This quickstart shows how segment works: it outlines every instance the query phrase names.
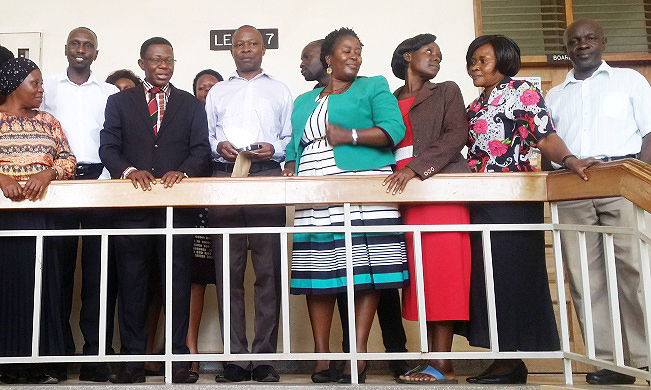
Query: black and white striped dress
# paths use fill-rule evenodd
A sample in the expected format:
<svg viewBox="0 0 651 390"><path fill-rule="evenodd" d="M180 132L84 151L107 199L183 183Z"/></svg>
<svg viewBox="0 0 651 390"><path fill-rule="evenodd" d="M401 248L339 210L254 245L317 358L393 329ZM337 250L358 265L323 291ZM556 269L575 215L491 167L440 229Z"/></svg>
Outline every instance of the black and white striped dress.
<svg viewBox="0 0 651 390"><path fill-rule="evenodd" d="M346 291L346 269L344 233L312 233L310 234L294 234L294 242L291 272L291 293L312 295L333 294ZM407 261L403 233L356 233L352 235L353 249L354 282L356 290L392 288L400 288L408 283ZM358 175L386 175L392 172L391 167L387 166L372 170L354 171L342 170L336 166L333 149L325 139L328 116L328 96L318 99L318 105L307 120L301 141L305 146L299 161L298 176ZM401 223L397 204L351 205L352 226L394 225ZM343 206L318 206L310 208L296 208L294 226L344 226Z"/></svg>

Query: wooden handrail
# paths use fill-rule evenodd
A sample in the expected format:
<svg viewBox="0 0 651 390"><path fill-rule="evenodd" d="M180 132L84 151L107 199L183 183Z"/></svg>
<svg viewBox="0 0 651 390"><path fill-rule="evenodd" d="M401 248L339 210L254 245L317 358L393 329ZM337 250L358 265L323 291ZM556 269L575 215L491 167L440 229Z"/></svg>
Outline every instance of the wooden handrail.
<svg viewBox="0 0 651 390"><path fill-rule="evenodd" d="M566 171L552 172L547 175L547 201L555 201L576 199L599 198L617 196L623 196L646 211L651 213L651 165L647 164L636 159L624 159L618 161L600 164L587 170L589 181L585 182L576 176Z"/></svg>
<svg viewBox="0 0 651 390"><path fill-rule="evenodd" d="M425 202L528 201L552 201L613 196L623 196L651 212L651 166L634 159L626 159L593 167L588 171L589 181L585 182L569 172L499 173L473 174L441 174L424 181L411 180L402 194L395 195L387 194L382 184L384 176L330 177L309 178L303 177L195 178L186 179L181 183L166 189L159 183L146 192L134 188L128 180L82 181L56 181L51 183L44 197L40 200L15 202L0 196L0 209L151 207L178 206L261 205L332 204L350 203Z"/></svg>

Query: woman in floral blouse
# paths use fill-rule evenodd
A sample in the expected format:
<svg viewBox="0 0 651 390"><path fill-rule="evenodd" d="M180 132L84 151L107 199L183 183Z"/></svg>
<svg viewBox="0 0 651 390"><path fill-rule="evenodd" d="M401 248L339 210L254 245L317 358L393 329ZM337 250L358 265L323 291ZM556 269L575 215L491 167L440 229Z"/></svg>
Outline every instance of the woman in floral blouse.
<svg viewBox="0 0 651 390"><path fill-rule="evenodd" d="M468 142L468 165L475 172L526 172L535 170L529 160L531 147L536 147L548 158L564 166L586 180L585 169L598 162L593 159L579 159L571 154L555 131L540 91L527 81L513 80L520 67L520 51L516 43L507 37L495 35L477 37L469 46L466 57L467 70L475 86L483 88L483 92L467 109L470 126ZM539 231L491 232L491 240L499 345L500 351L541 351L556 350L560 347L548 284L544 247L544 232ZM471 345L490 348L482 242L480 234L474 234L471 239L472 251L472 266L470 298L470 318L466 334ZM539 202L511 202L507 203L474 203L471 209L471 224L526 224L543 222L543 204ZM528 371L521 359L497 360L481 374L467 379L471 383L493 384L526 383Z"/></svg>

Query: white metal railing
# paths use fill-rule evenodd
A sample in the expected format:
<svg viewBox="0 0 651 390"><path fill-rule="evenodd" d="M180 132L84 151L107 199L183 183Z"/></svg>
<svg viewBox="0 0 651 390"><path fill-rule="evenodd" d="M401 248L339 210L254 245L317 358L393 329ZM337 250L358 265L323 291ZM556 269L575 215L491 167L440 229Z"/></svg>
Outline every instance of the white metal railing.
<svg viewBox="0 0 651 390"><path fill-rule="evenodd" d="M651 334L651 324L648 319L651 308L651 269L649 265L649 245L651 238L647 232L645 218L645 211L639 207L635 206L636 219L636 228L609 226L596 226L559 224L558 208L556 203L550 203L551 211L553 242L559 300L559 306L561 325L561 346L564 353L564 364L565 382L571 384L571 360L593 365L651 381L650 372L638 368L625 366L623 352L624 352L619 304L613 235L618 234L633 235L637 240L640 252L640 272L644 297L643 308L645 331L647 346L647 360L651 355L651 344L648 339ZM585 236L586 232L593 232L601 234L603 238L606 263L606 275L613 344L614 362L604 360L596 357L594 327L592 310L586 241ZM564 278L562 266L561 242L560 235L561 231L577 231L578 235L581 278L582 282L581 289L583 300L582 309L584 313L584 342L587 354L583 355L571 351L569 347L569 335L562 331L567 328L567 313L564 296Z"/></svg>
<svg viewBox="0 0 651 390"><path fill-rule="evenodd" d="M165 381L171 383L172 361L339 360L351 360L351 381L357 382L357 360L429 359L562 359L565 383L572 384L572 361L583 362L641 378L650 379L649 372L625 366L623 361L621 325L619 315L613 315L612 325L616 351L614 362L597 359L595 355L588 285L583 285L586 317L585 356L572 351L570 347L570 333L567 312L560 238L560 230L578 230L581 237L586 231L599 232L605 236L609 266L607 278L611 308L618 307L612 233L630 234L637 237L640 246L647 344L650 355L651 351L648 341L651 332L648 314L651 309L651 275L648 252L651 240L644 226L644 210L637 208L638 228L600 227L559 224L556 205L551 203L552 222L548 224L450 225L351 226L350 202L332 202L344 205L345 225L338 227L267 227L245 228L173 228L173 206L166 207L166 227L151 229L105 229L0 231L0 236L36 236L36 270L35 274L32 355L27 357L0 357L0 363L161 361L165 363ZM176 355L172 353L171 337L165 338L165 353L161 355L106 355L106 311L108 256L108 237L114 235L164 235L166 239L166 297L165 335L172 335L172 236L180 234L223 235L223 259L229 259L229 240L230 234L279 233L281 245L281 271L282 293L281 302L282 334L280 352L264 354L232 354L230 350L230 332L223 332L223 353L209 353ZM352 254L352 234L364 232L413 232L418 306L419 313L424 313L424 295L421 238L422 232L463 232L468 231L481 232L484 248L487 305L489 318L490 350L478 352L428 352L425 315L418 315L419 351L399 353L356 352ZM519 352L500 352L498 341L490 237L490 231L523 231L527 230L552 231L559 311L561 349L557 351ZM40 305L43 251L43 238L53 236L80 236L93 235L101 237L101 258L99 354L91 356L39 356ZM346 248L347 288L350 353L323 353L291 352L291 337L289 303L289 255L287 241L289 233L344 233ZM223 263L223 296L223 329L230 329L230 292L229 261ZM587 267L584 239L581 245L581 271L587 281ZM539 196L525 193L519 194L519 200L541 200ZM219 203L210 200L203 204L192 203L187 206L211 206ZM411 196L407 192L408 201L422 201L422 196ZM434 197L433 201L449 201L449 195ZM329 203L328 196L315 203ZM387 202L386 198L379 198L373 202ZM537 186L532 184L533 192L537 192ZM25 203L25 208L36 207ZM469 200L460 195L460 201ZM174 199L173 204L184 203ZM13 203L7 208L17 208ZM90 207L86 204L77 207ZM391 198L400 201L400 197Z"/></svg>

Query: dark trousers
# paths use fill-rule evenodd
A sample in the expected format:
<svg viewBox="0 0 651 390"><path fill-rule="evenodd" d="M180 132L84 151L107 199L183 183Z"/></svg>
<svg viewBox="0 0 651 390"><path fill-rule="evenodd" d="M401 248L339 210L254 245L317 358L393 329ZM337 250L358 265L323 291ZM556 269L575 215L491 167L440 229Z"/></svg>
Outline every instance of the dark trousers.
<svg viewBox="0 0 651 390"><path fill-rule="evenodd" d="M99 328L101 252L101 236L83 236L82 241L81 266L82 270L81 306L79 325L84 338L83 354L88 355L96 355L99 351ZM78 236L67 236L45 238L53 249L51 253L58 263L61 271L62 318L65 327L64 331L66 354L71 355L76 352L70 324L70 317L72 309L75 270L77 261ZM106 228L110 226L111 214L109 210L85 210L54 210L48 213L48 228L53 229ZM112 246L112 238L109 238L109 250L106 331L106 354L113 354L112 342L115 305L117 294L116 274L114 252Z"/></svg>
<svg viewBox="0 0 651 390"><path fill-rule="evenodd" d="M30 356L33 332L32 319L33 315L36 242L35 236L23 237L0 237L0 356ZM51 254L52 249L46 241L43 250L40 332L40 342L39 353L43 356L59 356L65 354L63 321L61 321L61 286L59 265ZM46 229L46 213L40 210L5 210L0 213L0 230ZM4 374L14 377L25 376L29 377L36 376L44 372L53 373L57 368L54 364L0 364L0 375Z"/></svg>
<svg viewBox="0 0 651 390"><path fill-rule="evenodd" d="M122 349L121 353L126 355L145 354L147 337L146 323L148 303L148 293L151 259L157 260L161 271L162 299L165 303L165 253L166 241L165 236L155 235L131 235L127 236L115 236L115 245L117 269L118 289L119 324ZM174 235L173 240L172 331L172 352L176 354L190 353L185 342L188 328L189 314L192 245L193 235ZM116 212L115 228L159 228L165 226L165 209L155 209L153 210L123 210ZM174 213L174 227L191 227L197 216L187 210L176 209ZM137 369L142 368L142 363L135 363L126 365ZM175 369L187 366L188 363L174 363Z"/></svg>
<svg viewBox="0 0 651 390"><path fill-rule="evenodd" d="M378 321L380 325L384 347L386 352L406 352L406 336L402 321L401 308L401 302L398 289L381 289L377 310ZM348 316L347 295L346 293L339 293L336 298L342 326L342 351L349 352Z"/></svg>
<svg viewBox="0 0 651 390"><path fill-rule="evenodd" d="M277 348L278 328L281 295L280 274L280 238L278 234L230 235L230 257L231 347L231 353L248 353L249 349L246 335L244 293L244 277L247 261L247 248L251 249L251 255L256 279L254 286L255 316L254 324L255 336L250 349L251 353L275 353ZM214 227L245 227L285 226L285 207L263 206L259 207L216 207L209 210L209 226ZM214 235L213 240L213 255L215 263L220 320L223 330L223 302L222 235ZM272 169L254 173L250 176L278 176L281 169ZM213 176L230 176L227 172L215 171ZM248 368L249 362L237 362L241 367ZM257 361L255 365L266 364Z"/></svg>

